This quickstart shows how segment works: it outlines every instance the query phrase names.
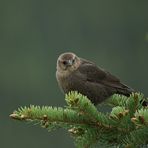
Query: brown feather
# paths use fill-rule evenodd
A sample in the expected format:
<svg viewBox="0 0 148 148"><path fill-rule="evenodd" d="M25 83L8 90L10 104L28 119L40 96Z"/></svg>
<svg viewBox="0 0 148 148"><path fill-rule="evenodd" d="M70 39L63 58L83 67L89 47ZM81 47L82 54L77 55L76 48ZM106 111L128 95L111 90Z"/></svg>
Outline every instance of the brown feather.
<svg viewBox="0 0 148 148"><path fill-rule="evenodd" d="M119 79L110 73L98 67L92 62L78 57L74 54L68 53L66 53L59 57L57 64L57 70L56 75L60 88L65 92L63 93L67 93L70 91L77 91L84 95L85 95L95 104L97 104L103 101L112 95L116 93L118 94L122 94L128 96L133 92L134 92L134 90L127 86L121 83ZM59 61L68 60L72 60L74 57L75 59L74 63L70 66L66 65L62 65Z"/></svg>

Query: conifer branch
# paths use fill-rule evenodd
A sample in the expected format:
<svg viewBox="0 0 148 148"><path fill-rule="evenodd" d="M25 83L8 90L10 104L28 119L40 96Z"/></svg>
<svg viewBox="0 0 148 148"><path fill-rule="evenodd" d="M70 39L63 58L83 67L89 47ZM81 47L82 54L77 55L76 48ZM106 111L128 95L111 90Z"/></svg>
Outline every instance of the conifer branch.
<svg viewBox="0 0 148 148"><path fill-rule="evenodd" d="M67 101L67 106L63 108L61 107L57 107L43 106L43 107L31 105L28 107L22 107L12 113L10 117L17 120L38 123L43 127L48 129L50 131L54 129L63 128L67 129L75 141L76 147L83 147L88 148L93 146L98 143L111 147L112 146L129 147L137 147L141 146L148 145L148 107L142 106L142 103L145 99L143 95L139 93L132 94L129 98L121 95L113 95L108 101L108 103L113 105L112 111L109 113L105 113L99 112L96 108L87 97L80 94L76 92L69 92L65 97L66 103Z"/></svg>

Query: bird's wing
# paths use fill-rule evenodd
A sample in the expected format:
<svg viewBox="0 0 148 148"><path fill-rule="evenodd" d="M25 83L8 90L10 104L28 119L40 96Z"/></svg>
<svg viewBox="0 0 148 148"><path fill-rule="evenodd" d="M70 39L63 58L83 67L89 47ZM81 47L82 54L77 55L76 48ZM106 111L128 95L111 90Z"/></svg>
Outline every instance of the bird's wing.
<svg viewBox="0 0 148 148"><path fill-rule="evenodd" d="M105 86L106 86L118 89L130 89L129 87L121 83L119 79L110 73L98 67L93 63L82 59L83 62L82 63L80 67L79 68L79 72L84 75L85 75L86 79L86 81L88 81L101 84Z"/></svg>

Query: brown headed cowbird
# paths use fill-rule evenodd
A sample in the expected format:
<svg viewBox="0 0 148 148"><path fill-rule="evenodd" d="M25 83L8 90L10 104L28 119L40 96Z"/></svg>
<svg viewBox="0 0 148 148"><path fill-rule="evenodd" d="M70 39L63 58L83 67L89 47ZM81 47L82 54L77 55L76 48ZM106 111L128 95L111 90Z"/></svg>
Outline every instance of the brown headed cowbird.
<svg viewBox="0 0 148 148"><path fill-rule="evenodd" d="M88 97L91 101L93 103L96 105L109 97L114 94L122 94L126 96L128 96L135 91L131 88L120 82L120 80L116 77L110 73L96 66L96 64L90 61L81 58L72 53L68 52L70 53L64 53L60 55L57 61L57 67L56 76L58 83L60 87L64 92L64 93L68 93L70 91L77 91L82 94Z"/></svg>

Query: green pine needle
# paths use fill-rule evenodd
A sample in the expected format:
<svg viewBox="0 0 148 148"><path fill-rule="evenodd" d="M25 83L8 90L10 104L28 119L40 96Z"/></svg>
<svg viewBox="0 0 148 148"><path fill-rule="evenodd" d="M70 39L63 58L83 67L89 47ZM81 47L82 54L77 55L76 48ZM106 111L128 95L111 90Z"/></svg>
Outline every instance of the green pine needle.
<svg viewBox="0 0 148 148"><path fill-rule="evenodd" d="M83 147L86 148L97 146L97 144L107 147L139 147L148 145L148 107L142 106L142 103L145 99L143 94L137 93L133 94L128 97L120 95L115 94L108 100L108 104L113 105L112 112L108 113L99 112L95 106L91 102L87 97L77 92L69 92L65 97L66 103L67 101L67 106L63 108L64 107L38 106L31 105L28 107L21 107L16 111L13 112L10 116L11 118L22 121L31 122L35 124L40 124L42 128L47 128L48 132L56 129L63 128L67 130L74 139L76 147L81 148Z"/></svg>

